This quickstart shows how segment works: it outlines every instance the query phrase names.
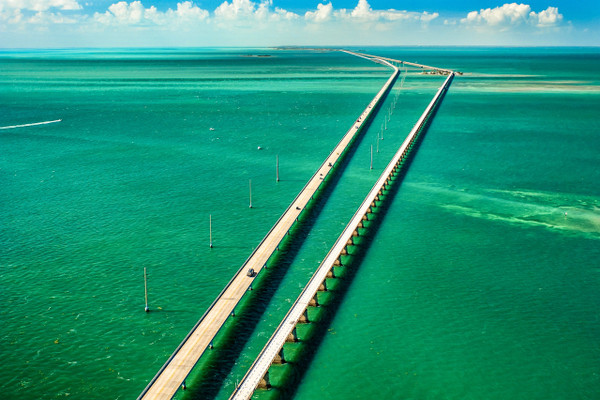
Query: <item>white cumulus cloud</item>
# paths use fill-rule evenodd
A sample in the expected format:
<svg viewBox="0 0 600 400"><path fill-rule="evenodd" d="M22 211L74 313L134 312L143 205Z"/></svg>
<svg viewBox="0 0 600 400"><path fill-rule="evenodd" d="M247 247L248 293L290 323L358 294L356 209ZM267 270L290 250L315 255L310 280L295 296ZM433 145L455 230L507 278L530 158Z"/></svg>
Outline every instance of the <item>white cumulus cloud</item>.
<svg viewBox="0 0 600 400"><path fill-rule="evenodd" d="M536 15L534 13L530 13L534 15L530 15L533 20L537 20L536 25L541 27L552 26L558 25L563 20L563 15L558 12L558 8L554 7L548 7L547 9L542 11Z"/></svg>
<svg viewBox="0 0 600 400"><path fill-rule="evenodd" d="M248 0L239 0L225 1L216 8L212 16L209 11L200 8L190 1L178 2L176 9L169 9L163 12L158 10L155 6L145 7L140 0L136 0L131 3L120 1L109 6L107 11L103 13L96 13L93 18L101 24L112 25L137 25L142 26L161 25L166 27L171 26L179 26L183 24L193 25L194 23L203 22L208 23L212 21L217 22L219 26L231 28L238 25L245 26L254 26L256 22L268 22L287 21L297 19L299 15L280 8L272 8L272 0L263 1L259 3Z"/></svg>
<svg viewBox="0 0 600 400"><path fill-rule="evenodd" d="M169 8L166 12L160 11L154 6L147 8L138 0L129 3L122 1L110 5L105 13L94 13L94 20L102 24L111 25L167 25L171 24L175 26L185 23L192 23L205 20L209 17L209 12L196 6L190 1L178 3L175 10Z"/></svg>
<svg viewBox="0 0 600 400"><path fill-rule="evenodd" d="M82 9L81 5L75 0L0 0L0 10L27 10L39 12L42 11L46 11L52 8L60 10L77 10Z"/></svg>
<svg viewBox="0 0 600 400"><path fill-rule="evenodd" d="M339 45L358 44L465 43L523 44L532 43L559 43L574 24L565 21L557 6L533 11L531 5L513 2L473 11L466 9L460 18L431 11L412 11L390 8L372 7L368 0L353 0L354 7L336 9L333 4L340 0L320 0L300 14L276 6L284 0L219 0L208 10L201 8L202 0L178 0L167 3L157 0L0 0L0 42L11 46L66 45L84 46L88 44L166 45L261 45L308 44ZM587 42L596 44L596 36L586 32ZM96 8L98 3L107 5L101 11Z"/></svg>
<svg viewBox="0 0 600 400"><path fill-rule="evenodd" d="M331 20L333 13L333 7L331 1L327 4L318 4L316 11L307 11L305 14L305 19L310 21L319 22L325 22Z"/></svg>
<svg viewBox="0 0 600 400"><path fill-rule="evenodd" d="M71 14L77 10L81 10L82 6L75 0L0 0L0 22L15 25L29 24L43 26L50 24L55 24L76 23L78 20L74 18L65 16L59 11L66 11Z"/></svg>
<svg viewBox="0 0 600 400"><path fill-rule="evenodd" d="M507 3L503 5L495 8L482 9L478 11L472 11L468 13L466 18L461 19L461 23L471 25L479 25L497 27L507 27L527 24L542 27L554 26L559 24L563 18L556 7L550 7L538 13L531 10L531 6L525 4Z"/></svg>
<svg viewBox="0 0 600 400"><path fill-rule="evenodd" d="M209 17L209 12L196 6L190 1L186 1L178 4L176 10L168 9L165 14L166 20L189 21L203 21Z"/></svg>
<svg viewBox="0 0 600 400"><path fill-rule="evenodd" d="M276 7L275 10L275 14L280 18L286 20L295 20L299 18L299 15L293 12L287 11L287 10Z"/></svg>
<svg viewBox="0 0 600 400"><path fill-rule="evenodd" d="M143 20L146 13L146 10L140 1L135 1L129 4L124 1L120 1L120 2L110 5L104 15L99 16L99 21L107 23L114 22L114 21L125 24L135 24L139 23ZM155 7L151 7L149 10L149 14L155 13Z"/></svg>
<svg viewBox="0 0 600 400"><path fill-rule="evenodd" d="M31 24L41 25L54 24L74 24L79 21L75 18L64 16L63 14L59 13L45 12L41 11L36 13L31 17L26 21Z"/></svg>
<svg viewBox="0 0 600 400"><path fill-rule="evenodd" d="M20 9L5 10L0 5L0 22L3 22L11 24L19 24L23 19L23 15Z"/></svg>
<svg viewBox="0 0 600 400"><path fill-rule="evenodd" d="M344 9L334 10L331 2L327 4L319 4L316 11L310 11L305 14L305 18L310 21L319 22L325 22L334 19L351 21L354 20L359 22L370 21L413 21L428 22L438 17L439 13L417 12L412 12L393 9L377 10L373 10L367 0L359 0L355 9Z"/></svg>
<svg viewBox="0 0 600 400"><path fill-rule="evenodd" d="M215 9L214 13L216 17L226 19L233 20L241 18L246 18L251 16L255 13L256 4L249 0L232 0L231 3L225 1L219 6Z"/></svg>
<svg viewBox="0 0 600 400"><path fill-rule="evenodd" d="M250 0L232 0L231 2L225 1L215 9L214 16L216 20L226 21L250 22L255 20L262 21L268 21L293 20L299 17L297 14L278 7L272 8L273 4L273 0L264 0L259 3L254 2Z"/></svg>
<svg viewBox="0 0 600 400"><path fill-rule="evenodd" d="M509 3L493 9L489 8L470 12L465 19L460 21L464 23L485 24L493 26L508 24L516 24L526 22L527 19L532 8L528 5L523 4Z"/></svg>
<svg viewBox="0 0 600 400"><path fill-rule="evenodd" d="M359 1L356 7L351 11L350 16L355 18L359 18L372 19L377 15L372 9L371 7L366 0L359 0Z"/></svg>

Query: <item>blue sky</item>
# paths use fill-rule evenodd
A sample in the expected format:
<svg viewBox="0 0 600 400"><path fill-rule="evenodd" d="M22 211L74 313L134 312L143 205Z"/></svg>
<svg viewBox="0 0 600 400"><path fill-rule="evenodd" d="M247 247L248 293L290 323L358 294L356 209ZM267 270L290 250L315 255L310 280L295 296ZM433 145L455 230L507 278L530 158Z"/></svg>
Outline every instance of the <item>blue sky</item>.
<svg viewBox="0 0 600 400"><path fill-rule="evenodd" d="M600 0L534 0L522 2L488 1L450 1L430 0L426 2L413 0L330 0L324 1L302 0L203 0L199 1L173 0L0 0L0 48L129 47L163 47L316 45L324 46L377 45L499 45L508 46L569 45L600 46Z"/></svg>

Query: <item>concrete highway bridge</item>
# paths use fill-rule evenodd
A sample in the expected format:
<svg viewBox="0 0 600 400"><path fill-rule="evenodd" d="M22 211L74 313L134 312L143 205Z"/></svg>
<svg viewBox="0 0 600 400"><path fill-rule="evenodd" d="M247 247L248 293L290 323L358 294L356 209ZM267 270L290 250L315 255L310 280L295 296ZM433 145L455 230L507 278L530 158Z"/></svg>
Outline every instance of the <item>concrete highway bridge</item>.
<svg viewBox="0 0 600 400"><path fill-rule="evenodd" d="M335 165L340 161L377 112L382 101L393 86L399 74L399 67L406 65L431 71L436 74L447 75L446 79L373 187L317 270L232 395L231 399L249 399L257 387L269 387L268 370L272 363L285 361L283 351L286 341L296 341L295 328L298 323L308 322L306 309L317 304L316 295L319 290L324 290L326 278L332 276L333 267L341 264L341 257L353 243L353 239L365 229L363 223L381 200L380 196L386 189L394 176L401 168L415 141L435 112L451 83L455 73L449 70L356 52L341 50L351 55L384 65L391 69L391 75L296 197L252 253L139 396L138 400L161 399L172 399L180 388L185 388L185 380L206 350L213 348L213 340L228 318L235 314L235 308L243 297L252 287L253 282L279 247L330 174L336 173Z"/></svg>

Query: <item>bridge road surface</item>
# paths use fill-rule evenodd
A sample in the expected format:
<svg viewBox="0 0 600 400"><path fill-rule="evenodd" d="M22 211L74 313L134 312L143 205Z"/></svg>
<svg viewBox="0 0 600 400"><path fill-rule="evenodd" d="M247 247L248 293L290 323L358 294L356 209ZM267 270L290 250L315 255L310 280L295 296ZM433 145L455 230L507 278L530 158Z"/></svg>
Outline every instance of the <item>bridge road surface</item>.
<svg viewBox="0 0 600 400"><path fill-rule="evenodd" d="M265 237L187 336L140 395L137 400L164 399L171 399L182 385L194 366L207 348L212 345L212 341L243 296L248 290L256 276L266 264L299 216L335 165L348 146L367 120L383 96L393 83L399 72L398 68L386 61L375 58L370 58L362 57L389 66L394 72L341 140ZM254 276L248 276L247 271L252 268L255 272Z"/></svg>
<svg viewBox="0 0 600 400"><path fill-rule="evenodd" d="M452 70L425 65L387 57L377 56L365 53L357 52L346 50L340 50L340 51L363 58L372 60L375 59L383 61L395 62L404 65L408 65L425 70L430 70L443 72L444 74L449 75L456 72Z"/></svg>

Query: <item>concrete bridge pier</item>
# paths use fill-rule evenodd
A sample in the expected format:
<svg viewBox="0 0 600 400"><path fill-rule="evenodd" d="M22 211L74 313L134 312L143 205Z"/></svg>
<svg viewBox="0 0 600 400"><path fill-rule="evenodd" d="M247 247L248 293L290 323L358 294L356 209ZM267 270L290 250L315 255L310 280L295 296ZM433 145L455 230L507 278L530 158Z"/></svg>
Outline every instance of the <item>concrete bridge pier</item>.
<svg viewBox="0 0 600 400"><path fill-rule="evenodd" d="M298 320L299 323L310 323L310 321L308 317L308 313L306 308Z"/></svg>
<svg viewBox="0 0 600 400"><path fill-rule="evenodd" d="M260 380L257 387L263 389L270 389L271 387L271 385L269 377L269 371L267 370L265 374Z"/></svg>
<svg viewBox="0 0 600 400"><path fill-rule="evenodd" d="M286 339L286 342L298 342L299 340L297 333L297 329L295 326L292 331L288 336Z"/></svg>
<svg viewBox="0 0 600 400"><path fill-rule="evenodd" d="M284 355L284 351L283 347L282 347L274 358L272 363L275 364L285 364L286 362Z"/></svg>
<svg viewBox="0 0 600 400"><path fill-rule="evenodd" d="M326 280L324 280L320 285L318 289L318 291L324 292L328 290L327 287Z"/></svg>

